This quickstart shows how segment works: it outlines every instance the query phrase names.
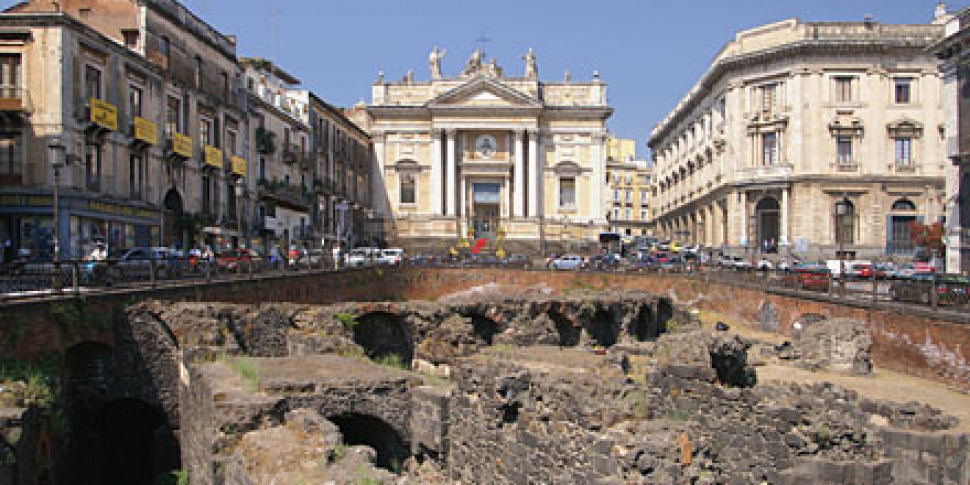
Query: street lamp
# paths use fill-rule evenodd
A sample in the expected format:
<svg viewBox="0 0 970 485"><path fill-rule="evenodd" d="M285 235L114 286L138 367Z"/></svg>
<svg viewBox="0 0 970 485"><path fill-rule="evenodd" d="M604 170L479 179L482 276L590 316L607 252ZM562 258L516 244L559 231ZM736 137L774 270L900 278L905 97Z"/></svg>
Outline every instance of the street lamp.
<svg viewBox="0 0 970 485"><path fill-rule="evenodd" d="M52 287L54 291L59 291L60 287L59 275L60 243L59 193L60 169L66 165L64 154L66 148L59 138L55 137L51 141L49 145L49 159L53 172L53 184L52 188L53 202L53 235L54 239L53 256L52 260L54 269L53 274Z"/></svg>
<svg viewBox="0 0 970 485"><path fill-rule="evenodd" d="M842 298L845 299L845 283L846 279L845 268L845 232L846 226L844 218L848 215L850 209L851 203L844 194L842 198L836 202L836 221L837 226L836 231L839 246L840 282L840 289Z"/></svg>
<svg viewBox="0 0 970 485"><path fill-rule="evenodd" d="M237 230L239 234L239 240L237 244L237 248L245 248L249 246L245 242L247 240L243 230L242 221L242 213L245 208L244 198L246 193L245 190L244 179L241 177L237 179L235 187L236 203L236 208Z"/></svg>

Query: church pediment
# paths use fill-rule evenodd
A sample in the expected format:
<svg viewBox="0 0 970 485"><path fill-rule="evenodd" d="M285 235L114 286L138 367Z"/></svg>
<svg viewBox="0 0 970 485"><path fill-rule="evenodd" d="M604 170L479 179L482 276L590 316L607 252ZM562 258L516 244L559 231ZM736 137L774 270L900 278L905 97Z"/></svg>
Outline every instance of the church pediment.
<svg viewBox="0 0 970 485"><path fill-rule="evenodd" d="M542 104L536 99L521 92L504 85L500 82L486 76L480 76L429 101L426 106L430 108L456 108L460 107L479 108L541 108Z"/></svg>

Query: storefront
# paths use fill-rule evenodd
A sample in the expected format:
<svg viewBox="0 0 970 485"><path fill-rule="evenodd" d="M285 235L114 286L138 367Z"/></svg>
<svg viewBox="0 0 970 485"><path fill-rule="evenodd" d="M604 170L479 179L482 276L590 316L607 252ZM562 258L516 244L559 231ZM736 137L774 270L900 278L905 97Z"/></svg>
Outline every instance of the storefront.
<svg viewBox="0 0 970 485"><path fill-rule="evenodd" d="M114 256L131 247L157 246L160 240L159 211L155 209L99 200L62 196L60 202L61 259L78 259L88 253L97 241L106 243L110 254ZM30 195L8 194L0 196L0 242L3 246L4 262L8 257L19 255L31 260L48 260L52 259L54 246L53 201L51 195Z"/></svg>

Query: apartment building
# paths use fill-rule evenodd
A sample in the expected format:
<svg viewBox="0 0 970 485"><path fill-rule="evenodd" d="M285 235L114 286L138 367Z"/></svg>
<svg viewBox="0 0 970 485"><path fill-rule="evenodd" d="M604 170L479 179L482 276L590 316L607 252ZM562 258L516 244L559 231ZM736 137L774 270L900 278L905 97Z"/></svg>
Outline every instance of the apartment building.
<svg viewBox="0 0 970 485"><path fill-rule="evenodd" d="M652 234L652 215L650 209L650 202L652 198L652 172L649 162L643 159L636 159L635 140L611 137L607 142L608 150L606 165L606 182L609 188L608 205L605 209L611 232L625 236L643 236Z"/></svg>
<svg viewBox="0 0 970 485"><path fill-rule="evenodd" d="M4 117L8 159L2 179L4 203L0 213L0 239L10 240L14 249L35 258L50 258L53 246L52 157L58 157L68 164L60 173L59 229L61 257L80 257L97 241L107 242L109 250L152 245L230 244L239 240L240 211L237 185L245 178L246 163L236 157L245 150L245 110L237 89L240 77L233 39L220 34L175 1L31 0L0 14L0 27L14 42L5 42L0 53L7 60L10 102L4 104L12 115Z"/></svg>
<svg viewBox="0 0 970 485"><path fill-rule="evenodd" d="M944 36L942 25L885 25L877 22L815 23L791 19L741 32L719 52L708 70L673 111L652 130L649 145L653 151L657 181L656 225L664 236L733 253L767 250L813 258L833 257L842 248L848 256L912 255L915 249L912 232L913 221L936 222L945 214L944 166L949 163L945 154L942 83L936 63L926 49Z"/></svg>

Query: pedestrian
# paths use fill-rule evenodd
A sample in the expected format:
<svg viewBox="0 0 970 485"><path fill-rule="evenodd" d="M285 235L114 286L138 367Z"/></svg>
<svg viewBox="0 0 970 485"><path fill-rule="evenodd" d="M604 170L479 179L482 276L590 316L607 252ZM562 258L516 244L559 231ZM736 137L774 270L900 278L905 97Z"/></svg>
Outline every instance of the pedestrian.
<svg viewBox="0 0 970 485"><path fill-rule="evenodd" d="M341 250L339 244L335 244L332 249L333 267L336 270L340 268L341 260Z"/></svg>
<svg viewBox="0 0 970 485"><path fill-rule="evenodd" d="M281 261L281 252L278 244L274 244L272 248L271 247L270 260L271 268L275 269L279 269Z"/></svg>

